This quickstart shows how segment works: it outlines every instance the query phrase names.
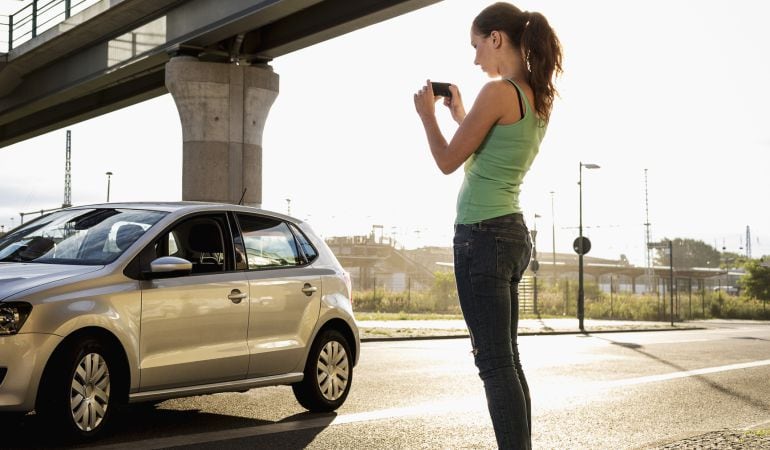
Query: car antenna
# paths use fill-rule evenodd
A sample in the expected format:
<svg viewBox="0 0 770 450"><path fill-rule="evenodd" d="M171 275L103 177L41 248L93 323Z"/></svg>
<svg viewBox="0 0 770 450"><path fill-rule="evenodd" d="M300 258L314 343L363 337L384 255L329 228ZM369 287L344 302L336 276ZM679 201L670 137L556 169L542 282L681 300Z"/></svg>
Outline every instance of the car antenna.
<svg viewBox="0 0 770 450"><path fill-rule="evenodd" d="M242 195L238 203L238 205L243 205L243 202L247 188L244 188L243 191Z"/></svg>

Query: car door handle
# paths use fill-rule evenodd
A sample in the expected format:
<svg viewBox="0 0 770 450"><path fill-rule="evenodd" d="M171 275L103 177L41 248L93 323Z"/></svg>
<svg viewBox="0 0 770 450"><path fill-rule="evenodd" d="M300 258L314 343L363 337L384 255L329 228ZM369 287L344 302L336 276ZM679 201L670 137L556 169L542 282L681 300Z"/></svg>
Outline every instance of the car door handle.
<svg viewBox="0 0 770 450"><path fill-rule="evenodd" d="M306 294L308 296L312 296L313 293L317 292L318 288L309 284L310 283L305 283L303 289L302 287L302 292Z"/></svg>
<svg viewBox="0 0 770 450"><path fill-rule="evenodd" d="M244 299L248 297L248 293L241 293L241 291L237 289L233 289L229 295L228 296L228 297L233 303L238 304Z"/></svg>

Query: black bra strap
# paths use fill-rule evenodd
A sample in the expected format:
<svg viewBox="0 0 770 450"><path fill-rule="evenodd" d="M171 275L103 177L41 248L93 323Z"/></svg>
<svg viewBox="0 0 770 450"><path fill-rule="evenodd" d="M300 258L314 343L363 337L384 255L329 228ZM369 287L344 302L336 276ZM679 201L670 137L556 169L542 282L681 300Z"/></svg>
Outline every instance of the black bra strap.
<svg viewBox="0 0 770 450"><path fill-rule="evenodd" d="M518 87L512 80L508 79L505 80L509 81L512 84L515 89L517 94L517 98L520 110L521 118L525 118L524 117L525 114L521 96L521 93Z"/></svg>

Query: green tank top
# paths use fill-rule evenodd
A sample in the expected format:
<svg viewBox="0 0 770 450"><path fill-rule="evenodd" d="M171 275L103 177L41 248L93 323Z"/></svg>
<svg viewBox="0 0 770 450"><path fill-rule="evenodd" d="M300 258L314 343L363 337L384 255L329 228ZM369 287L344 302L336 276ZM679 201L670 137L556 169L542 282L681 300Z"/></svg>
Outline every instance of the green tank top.
<svg viewBox="0 0 770 450"><path fill-rule="evenodd" d="M522 99L524 106L524 117L516 123L493 126L477 150L464 163L464 180L457 199L457 209L456 224L469 224L513 213L520 213L519 196L521 184L537 153L546 130L546 124L536 116L525 94L512 80L507 80L514 85Z"/></svg>

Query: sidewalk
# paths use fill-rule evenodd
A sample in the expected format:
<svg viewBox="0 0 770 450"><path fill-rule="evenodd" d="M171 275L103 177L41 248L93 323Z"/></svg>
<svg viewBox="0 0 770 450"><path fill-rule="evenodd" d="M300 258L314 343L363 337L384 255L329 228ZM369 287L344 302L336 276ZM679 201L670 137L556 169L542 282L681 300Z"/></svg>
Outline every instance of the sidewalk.
<svg viewBox="0 0 770 450"><path fill-rule="evenodd" d="M358 321L362 341L371 341L395 339L421 339L463 337L469 336L464 320L393 320L391 321ZM688 323L676 323L673 328L669 322L655 322L604 320L595 320L587 319L583 322L587 333L598 333L632 331L688 330L702 328ZM577 318L545 318L543 319L526 319L520 320L518 330L520 335L576 334L580 332Z"/></svg>

